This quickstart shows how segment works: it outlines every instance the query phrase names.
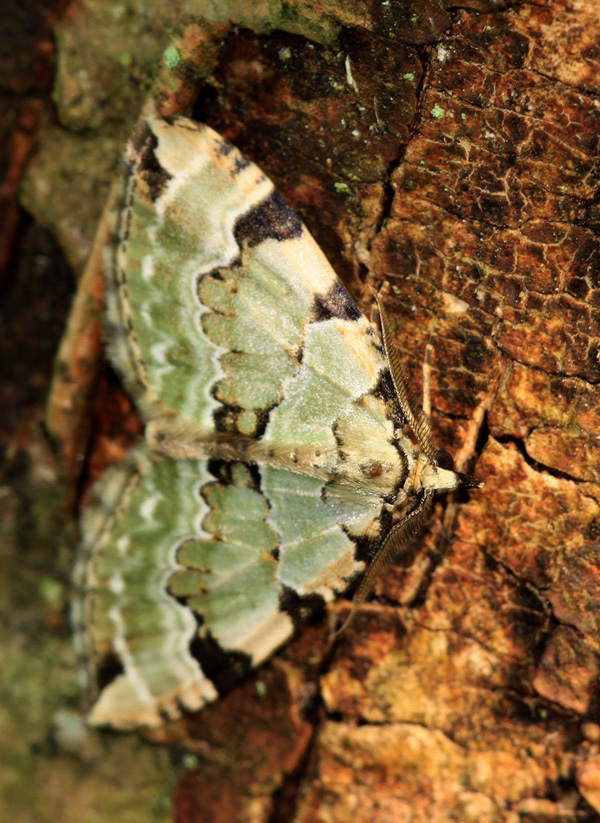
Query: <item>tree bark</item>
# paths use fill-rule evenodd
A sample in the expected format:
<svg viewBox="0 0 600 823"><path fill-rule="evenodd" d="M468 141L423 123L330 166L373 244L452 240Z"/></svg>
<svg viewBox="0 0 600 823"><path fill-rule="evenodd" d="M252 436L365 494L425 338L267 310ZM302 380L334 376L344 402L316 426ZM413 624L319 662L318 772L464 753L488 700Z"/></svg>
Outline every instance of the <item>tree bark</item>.
<svg viewBox="0 0 600 823"><path fill-rule="evenodd" d="M329 620L309 624L271 663L217 704L159 736L183 744L197 757L176 790L172 815L178 823L360 821L595 821L600 815L600 728L598 724L600 527L599 384L598 140L600 115L600 4L562 1L543 6L519 2L502 12L445 9L442 3L345 4L343 12L297 2L288 29L269 32L267 22L220 32L209 75L193 95L162 97L170 111L193 107L193 115L217 129L264 169L310 229L353 295L367 312L373 299L366 285L390 284L385 302L412 386L420 393L427 346L432 345L430 380L433 428L439 443L486 483L483 490L440 502L412 566L392 569L328 658ZM110 389L95 398L96 424L123 412L122 402L106 411ZM196 77L205 52L189 47L181 78ZM57 433L68 446L67 426ZM179 42L190 45L189 26ZM344 601L331 611L348 611Z"/></svg>

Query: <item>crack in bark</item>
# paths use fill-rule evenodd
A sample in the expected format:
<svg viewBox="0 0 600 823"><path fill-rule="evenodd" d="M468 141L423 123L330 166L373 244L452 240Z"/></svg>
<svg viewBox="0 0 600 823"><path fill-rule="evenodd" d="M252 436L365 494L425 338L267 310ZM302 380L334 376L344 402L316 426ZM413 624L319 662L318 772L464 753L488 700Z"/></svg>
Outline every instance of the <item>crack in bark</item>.
<svg viewBox="0 0 600 823"><path fill-rule="evenodd" d="M266 823L288 823L296 818L296 814L300 797L300 793L305 779L309 776L309 769L319 730L321 723L318 721L313 724L313 730L310 742L295 769L289 774L284 776L281 785L272 795L272 807Z"/></svg>
<svg viewBox="0 0 600 823"><path fill-rule="evenodd" d="M380 233L391 215L396 194L392 180L394 173L405 161L406 154L409 144L419 132L419 124L422 119L422 102L426 80L431 62L431 47L426 54L424 49L414 48L421 63L422 71L421 77L415 89L415 97L416 103L413 121L408 127L410 136L406 143L400 144L397 158L389 162L383 186L384 198L380 214L376 223L375 230L371 244Z"/></svg>
<svg viewBox="0 0 600 823"><path fill-rule="evenodd" d="M528 466L538 473L547 475L579 484L589 483L591 481L576 477L568 473L551 467L532 457L527 451L524 439L510 434L505 435L500 435L494 439L501 444L513 443L519 452L523 457Z"/></svg>

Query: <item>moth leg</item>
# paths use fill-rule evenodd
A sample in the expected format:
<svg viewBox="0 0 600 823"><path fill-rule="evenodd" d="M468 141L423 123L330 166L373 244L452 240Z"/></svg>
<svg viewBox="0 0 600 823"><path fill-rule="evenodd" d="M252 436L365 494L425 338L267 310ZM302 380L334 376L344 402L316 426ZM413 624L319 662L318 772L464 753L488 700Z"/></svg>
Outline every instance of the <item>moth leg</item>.
<svg viewBox="0 0 600 823"><path fill-rule="evenodd" d="M393 563L407 544L420 534L429 518L433 504L434 490L427 490L423 495L418 506L399 522L393 526L383 541L377 553L368 568L353 598L351 610L341 627L336 631L334 639L338 637L346 630L359 606L368 599L377 580L385 568ZM407 562L412 558L407 557Z"/></svg>

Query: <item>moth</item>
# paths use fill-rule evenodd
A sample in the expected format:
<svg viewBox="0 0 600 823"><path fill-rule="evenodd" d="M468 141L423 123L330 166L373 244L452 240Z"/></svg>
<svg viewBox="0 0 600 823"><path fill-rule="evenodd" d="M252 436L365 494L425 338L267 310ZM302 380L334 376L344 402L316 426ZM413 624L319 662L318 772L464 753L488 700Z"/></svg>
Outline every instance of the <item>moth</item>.
<svg viewBox="0 0 600 823"><path fill-rule="evenodd" d="M426 522L436 492L479 483L444 466L423 413L415 410L383 314L380 335L356 307L313 238L260 170L208 127L180 117L167 122L149 108L128 145L113 222L114 240L106 258L107 284L106 336L109 356L135 401L145 425L145 440L100 479L82 519L82 540L76 565L73 614L76 642L89 682L103 684L89 715L90 723L126 729L155 725L212 701L290 638L297 623L344 590L367 569L356 599L365 599L378 572Z"/></svg>

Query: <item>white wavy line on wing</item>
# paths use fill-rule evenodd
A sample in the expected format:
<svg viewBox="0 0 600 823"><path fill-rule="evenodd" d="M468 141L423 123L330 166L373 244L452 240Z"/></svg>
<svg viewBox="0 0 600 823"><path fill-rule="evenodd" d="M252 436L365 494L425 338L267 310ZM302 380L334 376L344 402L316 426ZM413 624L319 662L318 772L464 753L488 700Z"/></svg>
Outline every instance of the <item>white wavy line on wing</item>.
<svg viewBox="0 0 600 823"><path fill-rule="evenodd" d="M153 702L153 698L143 677L139 674L125 637L125 625L122 617L120 611L117 606L113 606L109 611L108 615L114 626L114 634L112 642L115 651L123 664L127 678L142 704L148 704Z"/></svg>

